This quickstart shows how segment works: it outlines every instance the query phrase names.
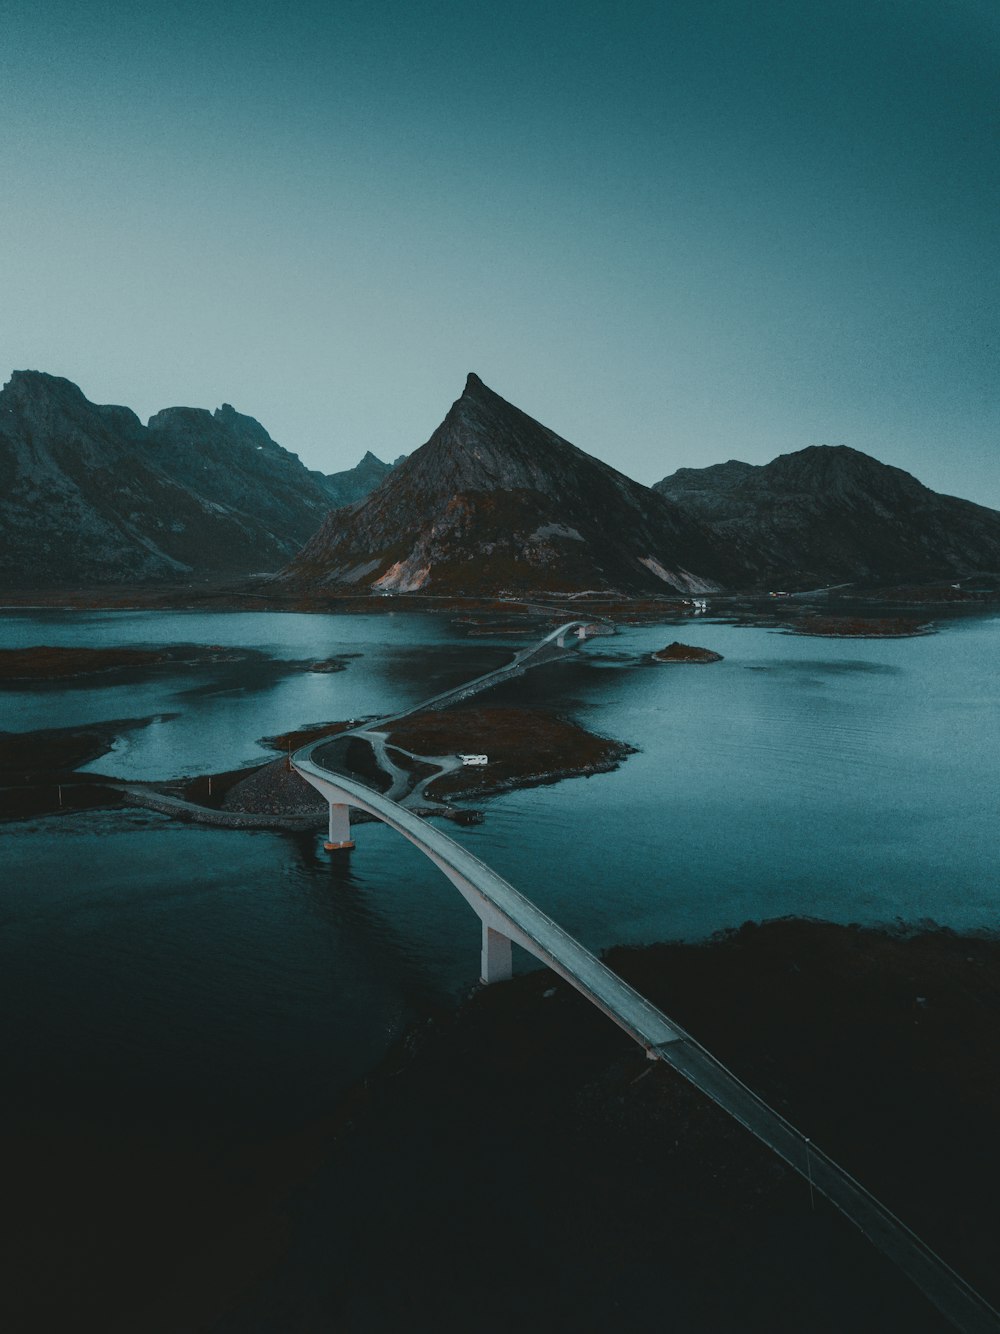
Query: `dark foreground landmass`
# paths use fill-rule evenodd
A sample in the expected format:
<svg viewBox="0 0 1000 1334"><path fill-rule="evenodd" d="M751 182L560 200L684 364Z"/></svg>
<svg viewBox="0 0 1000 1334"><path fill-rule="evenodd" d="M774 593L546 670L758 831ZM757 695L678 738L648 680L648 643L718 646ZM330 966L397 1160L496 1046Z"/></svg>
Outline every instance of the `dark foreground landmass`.
<svg viewBox="0 0 1000 1334"><path fill-rule="evenodd" d="M375 1079L302 1211L298 1246L286 1266L225 1330L272 1331L285 1320L297 1330L464 1329L470 1310L487 1330L789 1331L937 1331L944 1324L909 1284L820 1199L811 1207L808 1186L665 1066L653 1064L572 990L543 972L482 992L447 1022L429 1025ZM995 1302L1000 1295L995 1259L1000 1233L994 1205L1000 1175L994 1137L1000 1089L995 1051L1000 1029L1000 942L931 931L910 937L804 921L783 921L735 933L713 943L612 951L610 964L687 1027L819 1145L839 1159Z"/></svg>
<svg viewBox="0 0 1000 1334"><path fill-rule="evenodd" d="M2 1205L8 1242L0 1256L0 1296L10 1330L89 1328L260 1334L481 1329L487 1331L671 1330L676 1334L940 1332L943 1323L909 1284L797 1177L662 1063L651 1063L612 1024L548 972L536 972L488 990L415 1030L329 1119L267 1143L227 1142L220 1126L167 1134L133 1126L125 1139L82 1123L69 1105L8 1137L12 1152ZM996 1127L1000 1106L1000 941L930 929L911 936L790 919L741 930L709 943L612 951L610 964L686 1026L739 1075L863 1181L995 1303L999 1298Z"/></svg>

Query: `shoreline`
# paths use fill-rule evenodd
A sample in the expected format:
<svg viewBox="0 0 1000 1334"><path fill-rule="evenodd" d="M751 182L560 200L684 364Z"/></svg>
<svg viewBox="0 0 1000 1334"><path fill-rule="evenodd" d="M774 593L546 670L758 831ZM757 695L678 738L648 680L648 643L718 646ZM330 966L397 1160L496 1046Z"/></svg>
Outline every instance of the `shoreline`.
<svg viewBox="0 0 1000 1334"><path fill-rule="evenodd" d="M938 633L938 626L932 621L921 621L902 617L807 616L798 621L787 622L782 628L785 633L801 636L828 638L876 639L893 639L919 637Z"/></svg>
<svg viewBox="0 0 1000 1334"><path fill-rule="evenodd" d="M153 718L35 733L0 735L0 822L31 819L48 814L98 808L140 807L183 821L236 830L263 829L286 833L321 832L327 824L326 805L311 787L288 769L285 754L240 769L192 778L134 781L94 772L79 772L73 764L92 763L111 750L117 732L147 725ZM384 734L385 743L373 750L363 773L348 761L346 772L367 782L377 776L400 787L398 800L424 818L441 817L460 824L480 822L483 813L455 804L615 770L636 749L626 743L592 733L548 710L459 708L442 711L435 719L439 737L451 743L450 754L426 753L402 748L396 728L379 734L375 724L337 723L301 728L301 735L331 742L355 738L365 745ZM467 746L471 735L491 748L493 772L457 765L453 753ZM255 810L224 802L243 785L256 801ZM32 747L48 744L54 749L47 764L31 756ZM547 741L548 764L538 767L539 737ZM412 763L406 771L385 752L408 756ZM284 751L285 736L269 738L272 750ZM351 823L367 823L375 818L355 810ZM423 715L417 712L406 721L426 728ZM528 732L533 745L518 742Z"/></svg>

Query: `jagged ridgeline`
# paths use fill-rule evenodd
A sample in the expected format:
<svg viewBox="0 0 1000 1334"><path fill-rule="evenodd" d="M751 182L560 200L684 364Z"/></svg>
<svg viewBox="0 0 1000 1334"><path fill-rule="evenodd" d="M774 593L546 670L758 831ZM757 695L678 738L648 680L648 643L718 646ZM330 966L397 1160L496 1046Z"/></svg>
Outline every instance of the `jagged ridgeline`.
<svg viewBox="0 0 1000 1334"><path fill-rule="evenodd" d="M729 542L720 542L698 517L688 515L674 503L577 448L497 395L472 373L463 392L429 440L405 460L364 501L332 515L278 579L285 584L343 591L477 593L614 589L629 593L709 591L740 582L743 569Z"/></svg>
<svg viewBox="0 0 1000 1334"><path fill-rule="evenodd" d="M355 469L330 476L311 470L273 441L261 424L225 405L216 411L170 407L143 424L128 408L94 405L68 380L36 372L16 372L0 394L0 582L12 589L243 576L279 572L268 585L273 592L474 594L603 591L637 594L939 580L1000 571L1000 512L931 491L905 472L845 447L809 447L760 467L734 461L703 469L684 468L649 489L575 447L469 375L464 391L426 444L393 466L368 453Z"/></svg>
<svg viewBox="0 0 1000 1334"><path fill-rule="evenodd" d="M355 469L329 476L307 469L296 456L275 443L261 424L226 405L215 411L180 407L158 412L145 427L129 408L92 404L71 381L39 372L18 371L0 393L0 582L10 589L140 581L179 582L191 576L236 576L278 570L315 531L330 509L356 501L379 483L392 469L369 453Z"/></svg>

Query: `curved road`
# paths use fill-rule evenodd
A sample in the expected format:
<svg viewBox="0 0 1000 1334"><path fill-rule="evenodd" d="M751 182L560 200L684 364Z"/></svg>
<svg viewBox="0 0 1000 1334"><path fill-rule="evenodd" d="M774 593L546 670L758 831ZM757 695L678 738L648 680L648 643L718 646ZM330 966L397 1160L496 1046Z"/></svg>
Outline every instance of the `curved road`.
<svg viewBox="0 0 1000 1334"><path fill-rule="evenodd" d="M629 986L521 893L465 848L420 817L354 779L324 768L314 757L326 742L319 741L301 749L292 758L293 767L335 806L364 810L396 830L436 864L480 916L483 924L483 978L509 976L509 942L518 943L584 995L645 1049L649 1058L664 1061L737 1120L792 1167L862 1231L917 1286L955 1328L967 1334L1000 1334L1000 1316L981 1296L869 1192L725 1068L676 1023ZM466 696L549 658L577 622L556 629L533 648L518 654L510 665L406 711L437 706ZM369 725L373 728L405 716L405 712Z"/></svg>

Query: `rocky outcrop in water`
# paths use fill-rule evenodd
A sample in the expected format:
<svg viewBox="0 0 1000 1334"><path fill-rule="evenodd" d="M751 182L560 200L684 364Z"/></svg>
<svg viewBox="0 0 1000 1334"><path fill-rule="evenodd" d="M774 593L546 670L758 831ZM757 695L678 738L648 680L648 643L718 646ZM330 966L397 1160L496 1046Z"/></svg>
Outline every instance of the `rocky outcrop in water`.
<svg viewBox="0 0 1000 1334"><path fill-rule="evenodd" d="M653 653L652 657L655 661L663 663L694 664L704 664L722 661L723 655L701 647L686 645L676 640L664 648Z"/></svg>
<svg viewBox="0 0 1000 1334"><path fill-rule="evenodd" d="M964 576L978 571L1000 571L1000 512L963 500L933 492L908 473L844 446L811 446L758 467L734 460L702 469L683 468L656 484L655 489L690 515L707 523L720 540L734 545L753 582L807 587L842 582L884 583Z"/></svg>
<svg viewBox="0 0 1000 1334"><path fill-rule="evenodd" d="M366 500L334 513L280 577L285 584L350 591L476 593L613 589L629 592L714 590L742 573L725 544L668 500L580 450L497 395L472 374L462 394L428 442L402 462Z"/></svg>

